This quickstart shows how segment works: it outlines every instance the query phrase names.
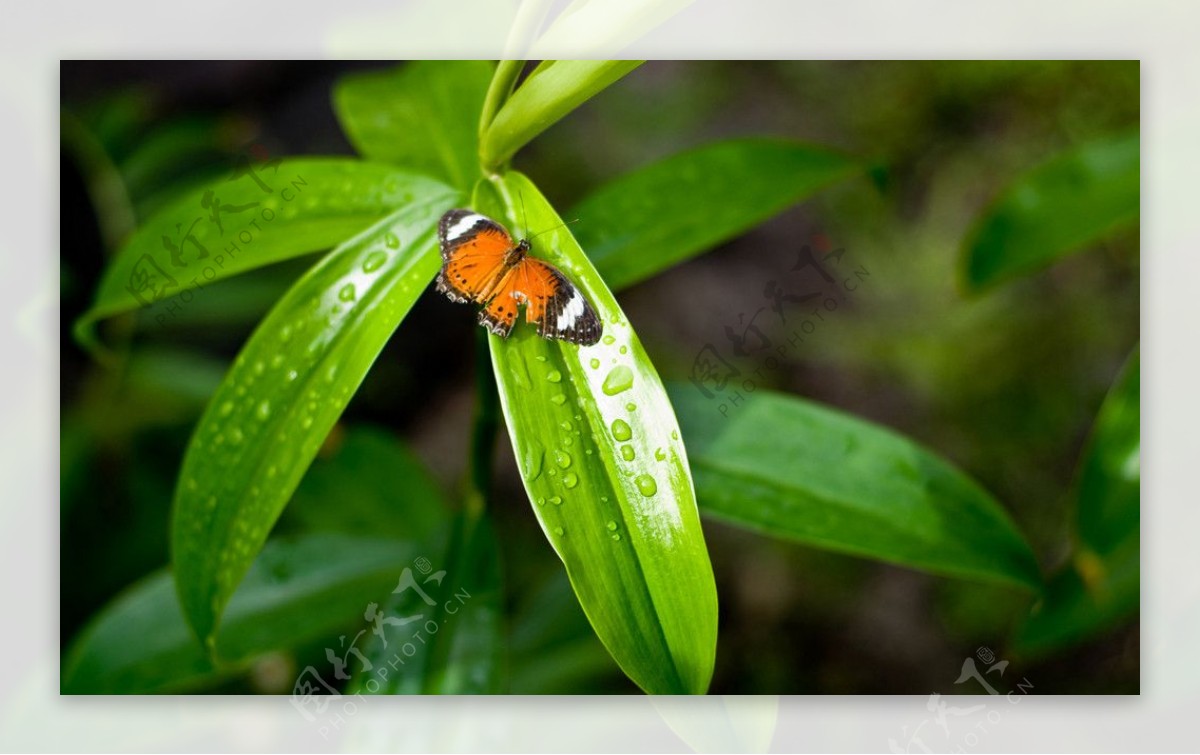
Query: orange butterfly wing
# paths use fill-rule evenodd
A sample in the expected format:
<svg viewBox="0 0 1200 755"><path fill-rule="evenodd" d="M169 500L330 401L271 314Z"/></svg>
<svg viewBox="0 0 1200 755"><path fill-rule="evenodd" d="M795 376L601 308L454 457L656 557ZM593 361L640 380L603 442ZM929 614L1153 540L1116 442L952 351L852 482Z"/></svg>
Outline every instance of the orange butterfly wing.
<svg viewBox="0 0 1200 755"><path fill-rule="evenodd" d="M437 278L437 289L454 301L483 303L493 296L505 273L504 258L514 245L511 237L503 227L482 215L466 210L452 210L444 215L439 224L439 239L444 264Z"/></svg>
<svg viewBox="0 0 1200 755"><path fill-rule="evenodd" d="M515 323L518 304L524 304L526 321L537 326L539 335L546 338L562 340L583 345L591 345L599 341L602 331L601 322L585 296L555 267L540 260L526 257L500 283L492 300L480 314L480 322L497 334L507 336Z"/></svg>
<svg viewBox="0 0 1200 755"><path fill-rule="evenodd" d="M497 335L508 337L514 327L521 304L526 306L526 322L537 325L540 336L586 345L600 341L602 324L587 299L557 268L540 260L518 255L508 259L516 244L503 226L480 214L464 209L448 211L439 222L439 240L444 264L437 278L437 289L454 301L486 304L479 314L479 322Z"/></svg>

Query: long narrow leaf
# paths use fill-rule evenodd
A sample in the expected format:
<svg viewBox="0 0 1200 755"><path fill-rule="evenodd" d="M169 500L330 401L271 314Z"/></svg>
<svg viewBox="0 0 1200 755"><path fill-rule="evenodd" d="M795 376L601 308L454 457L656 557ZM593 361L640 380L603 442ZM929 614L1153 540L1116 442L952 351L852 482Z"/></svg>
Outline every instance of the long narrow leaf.
<svg viewBox="0 0 1200 755"><path fill-rule="evenodd" d="M896 563L941 574L1041 588L1040 572L1032 550L999 504L981 487L942 459L895 433L850 416L796 398L759 390L732 409L689 385L677 385L671 390L692 456L699 501L703 512L734 524L817 547Z"/></svg>
<svg viewBox="0 0 1200 755"><path fill-rule="evenodd" d="M487 128L480 145L480 159L485 168L492 169L502 165L518 150L547 128L595 95L637 67L642 61L560 61L546 61L537 67L510 97Z"/></svg>
<svg viewBox="0 0 1200 755"><path fill-rule="evenodd" d="M1076 495L1076 546L1072 558L1051 581L1044 600L1036 604L1028 620L1016 631L1014 645L1023 652L1034 656L1083 641L1121 624L1137 612L1140 594L1140 357L1137 349L1127 361L1101 407L1080 464Z"/></svg>
<svg viewBox="0 0 1200 755"><path fill-rule="evenodd" d="M288 292L252 335L204 413L187 450L175 495L172 540L175 577L187 619L199 637L210 642L224 607L321 444L383 346L438 269L439 257L434 243L437 218L458 199L452 191L433 190L329 254Z"/></svg>
<svg viewBox="0 0 1200 755"><path fill-rule="evenodd" d="M259 555L229 605L216 645L224 663L216 667L196 642L179 608L170 573L164 570L151 575L113 600L81 633L68 652L63 666L62 691L66 694L139 694L186 691L243 670L246 662L265 652L285 649L323 637L359 620L368 604L389 594L404 567L416 554L412 545L403 541L325 534L271 540Z"/></svg>
<svg viewBox="0 0 1200 755"><path fill-rule="evenodd" d="M477 120L494 66L486 61L419 61L386 71L351 75L340 80L334 90L334 106L343 128L358 152L369 159L391 163L439 178L466 192L479 176Z"/></svg>
<svg viewBox="0 0 1200 755"><path fill-rule="evenodd" d="M1139 215L1140 193L1140 137L1136 134L1085 145L1058 155L1014 181L981 217L963 247L963 280L967 291L980 291L992 285L1038 269L1111 233L1134 223Z"/></svg>
<svg viewBox="0 0 1200 755"><path fill-rule="evenodd" d="M605 184L572 208L567 217L580 219L574 234L610 287L618 289L634 284L736 236L833 183L861 172L862 166L845 156L822 147L778 139L748 138L720 142L677 154Z"/></svg>
<svg viewBox="0 0 1200 755"><path fill-rule="evenodd" d="M287 159L276 165L245 165L229 180L224 179L201 189L155 215L132 236L105 271L92 306L76 324L76 337L85 344L94 345L93 324L104 318L142 307L151 307L155 317L167 323L187 309L208 284L277 261L333 247L418 197L441 190L441 183L394 167L351 160L331 159Z"/></svg>
<svg viewBox="0 0 1200 755"><path fill-rule="evenodd" d="M1080 467L1076 526L1081 543L1098 554L1106 554L1131 538L1136 538L1140 525L1140 353L1136 350L1129 358L1101 407Z"/></svg>
<svg viewBox="0 0 1200 755"><path fill-rule="evenodd" d="M509 338L490 337L492 356L504 414L527 493L544 532L564 564L582 606L598 636L630 679L650 693L702 693L707 688L714 662L717 609L715 586L702 533L686 456L672 408L652 363L608 288L537 188L521 174L511 173L494 184L482 183L476 194L476 209L515 224L523 203L531 229L554 229L535 238L534 253L555 263L581 288L604 321L605 337L590 348L541 338L528 324L520 324Z"/></svg>

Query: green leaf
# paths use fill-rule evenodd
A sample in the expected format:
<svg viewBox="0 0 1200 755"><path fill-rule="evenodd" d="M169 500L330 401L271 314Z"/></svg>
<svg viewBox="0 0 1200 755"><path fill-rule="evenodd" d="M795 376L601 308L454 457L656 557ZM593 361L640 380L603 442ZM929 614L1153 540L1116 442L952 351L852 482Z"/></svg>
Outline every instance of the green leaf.
<svg viewBox="0 0 1200 755"><path fill-rule="evenodd" d="M480 160L486 169L493 169L505 163L523 146L574 109L640 65L642 61L543 61L507 100L485 131L480 146Z"/></svg>
<svg viewBox="0 0 1200 755"><path fill-rule="evenodd" d="M224 606L325 438L386 342L438 269L440 260L436 245L436 220L460 198L447 189L433 190L333 251L296 283L256 329L208 405L187 450L175 495L172 540L176 581L187 618L201 640L210 640Z"/></svg>
<svg viewBox="0 0 1200 755"><path fill-rule="evenodd" d="M1077 512L1077 527L1081 544L1101 555L1111 552L1131 537L1136 538L1140 528L1140 365L1139 352L1134 350L1102 406L1094 426L1080 469Z"/></svg>
<svg viewBox="0 0 1200 755"><path fill-rule="evenodd" d="M289 503L285 516L288 522L310 531L326 531L394 537L424 543L449 524L450 505L422 462L392 434L380 428L358 425L348 429L328 455L323 454L309 469Z"/></svg>
<svg viewBox="0 0 1200 755"><path fill-rule="evenodd" d="M1101 563L1095 556L1076 557L1074 564L1068 564L1049 581L1044 597L1035 606L1029 618L1016 631L1012 645L1015 650L1028 657L1036 657L1077 644L1119 626L1138 611L1140 600L1140 549L1138 539L1133 537L1105 557Z"/></svg>
<svg viewBox="0 0 1200 755"><path fill-rule="evenodd" d="M501 580L498 547L488 518L465 514L458 516L447 544L430 566L436 570L428 576L409 570L410 581L401 576L402 589L383 604L384 615L406 623L401 626L387 625L382 635L372 634L363 649L373 667L388 669L386 673L352 678L349 693L398 694L492 694L499 691L499 659L501 647Z"/></svg>
<svg viewBox="0 0 1200 755"><path fill-rule="evenodd" d="M385 71L350 75L340 80L334 89L334 106L343 128L356 150L369 159L392 163L439 178L466 192L480 175L477 122L494 66L487 61L419 61Z"/></svg>
<svg viewBox="0 0 1200 755"><path fill-rule="evenodd" d="M583 689L593 693L602 692L615 680L624 681L621 672L592 630L564 572L556 571L548 574L541 585L533 589L526 585L515 598L521 603L513 609L508 644L511 672L511 680L508 692L512 694L566 694Z"/></svg>
<svg viewBox="0 0 1200 755"><path fill-rule="evenodd" d="M1029 655L1040 655L1091 638L1118 625L1138 611L1140 594L1140 354L1135 348L1102 405L1080 463L1076 495L1076 547L1071 560L1051 581L1047 593L1015 636L1014 646Z"/></svg>
<svg viewBox="0 0 1200 755"><path fill-rule="evenodd" d="M704 513L747 528L821 548L887 561L936 573L1040 589L1042 579L1032 550L1000 505L975 482L936 455L887 429L794 397L758 390L734 408L705 396L693 385L674 385L671 391L689 446L700 504Z"/></svg>
<svg viewBox="0 0 1200 755"><path fill-rule="evenodd" d="M1133 224L1139 217L1140 189L1140 136L1136 133L1105 141L1092 143L1063 152L1016 179L978 220L965 243L962 257L964 287L975 293L996 284L1045 267L1057 259L1081 249L1115 231Z"/></svg>
<svg viewBox="0 0 1200 755"><path fill-rule="evenodd" d="M750 138L718 142L675 155L605 184L574 207L567 216L581 221L575 230L577 239L612 289L630 286L747 230L831 184L861 172L862 167L848 157L820 147L780 139Z"/></svg>
<svg viewBox="0 0 1200 755"><path fill-rule="evenodd" d="M388 166L343 159L287 159L275 167L258 166L254 171L262 186L248 173L233 180L222 180L197 191L150 219L131 237L105 271L93 305L75 324L76 337L86 345L95 346L94 325L98 320L148 305L166 316L194 301L208 284L273 262L332 247L419 197L446 191L441 183ZM207 209L203 205L206 190L226 209L219 213L221 227L211 220L211 200ZM168 245L180 250L177 260Z"/></svg>
<svg viewBox="0 0 1200 755"><path fill-rule="evenodd" d="M533 240L533 254L557 265L578 285L604 321L605 335L600 343L587 347L540 338L533 327L521 323L508 338L489 337L502 408L526 490L543 530L562 561L589 621L624 673L650 693L703 693L707 688L714 664L717 612L715 585L702 533L686 456L671 406L654 367L606 285L538 189L521 174L511 173L492 184L483 182L476 191L475 208L495 218L507 218L513 228L522 202L531 228L552 229Z"/></svg>
<svg viewBox="0 0 1200 755"><path fill-rule="evenodd" d="M324 534L271 540L263 550L230 603L216 646L227 663L215 667L194 639L182 615L169 572L162 570L134 585L103 609L73 642L63 666L61 686L63 694L138 694L186 691L242 671L249 661L265 652L290 648L325 637L360 619L367 605L392 590L402 569L415 555L411 544L383 539Z"/></svg>

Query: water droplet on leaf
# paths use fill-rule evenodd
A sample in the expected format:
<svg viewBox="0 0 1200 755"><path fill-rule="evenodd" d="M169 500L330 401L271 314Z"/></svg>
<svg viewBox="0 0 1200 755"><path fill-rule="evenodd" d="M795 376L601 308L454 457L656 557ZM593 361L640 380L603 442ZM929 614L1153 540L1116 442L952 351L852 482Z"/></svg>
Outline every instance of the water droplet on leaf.
<svg viewBox="0 0 1200 755"><path fill-rule="evenodd" d="M611 424L611 431L615 440L620 441L624 441L629 440L632 436L630 426L624 420L618 419Z"/></svg>
<svg viewBox="0 0 1200 755"><path fill-rule="evenodd" d="M612 396L616 395L630 388L632 385L634 377L631 369L623 364L614 368L609 372L604 381L602 387L603 392L607 395Z"/></svg>
<svg viewBox="0 0 1200 755"><path fill-rule="evenodd" d="M374 251L367 256L362 265L363 271L369 273L379 269L384 263L388 257L386 253L379 251Z"/></svg>
<svg viewBox="0 0 1200 755"><path fill-rule="evenodd" d="M640 491L644 496L651 497L655 495L657 491L657 486L654 478L646 474L642 474L635 479L635 483Z"/></svg>

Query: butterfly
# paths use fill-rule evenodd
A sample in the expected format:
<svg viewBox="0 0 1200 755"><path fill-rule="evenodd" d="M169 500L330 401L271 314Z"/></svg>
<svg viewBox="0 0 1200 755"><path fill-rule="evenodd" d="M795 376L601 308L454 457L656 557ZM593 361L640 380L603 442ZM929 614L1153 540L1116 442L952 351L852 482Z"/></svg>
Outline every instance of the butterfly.
<svg viewBox="0 0 1200 755"><path fill-rule="evenodd" d="M454 302L472 302L485 305L479 314L479 323L495 334L506 338L515 326L520 305L524 305L526 322L537 325L539 336L585 345L593 345L601 339L602 322L582 292L552 264L529 256L530 243L527 238L516 242L504 227L490 218L466 209L454 209L444 214L439 223L439 239L443 265L437 277L437 289Z"/></svg>

